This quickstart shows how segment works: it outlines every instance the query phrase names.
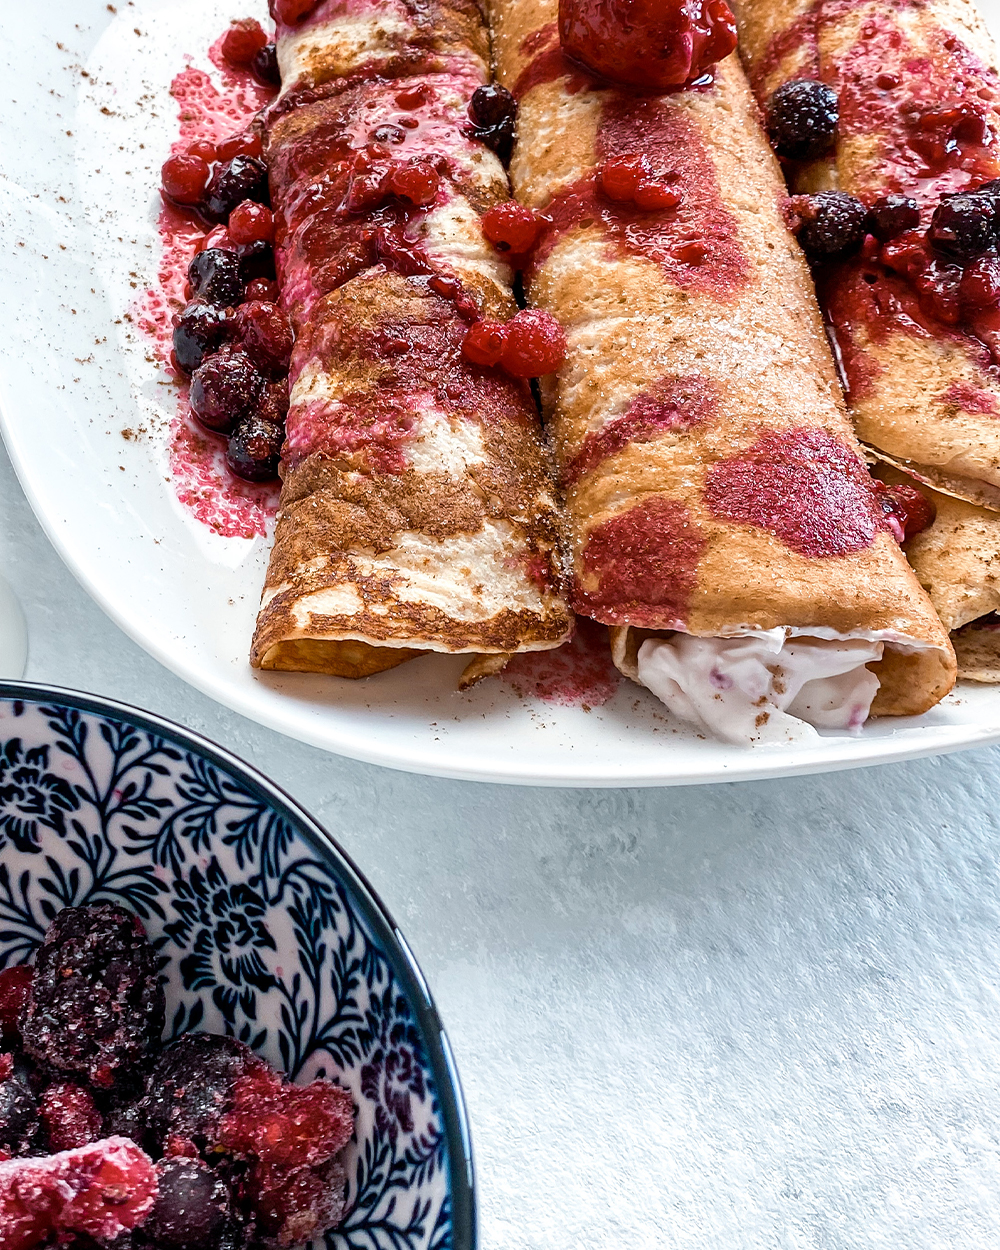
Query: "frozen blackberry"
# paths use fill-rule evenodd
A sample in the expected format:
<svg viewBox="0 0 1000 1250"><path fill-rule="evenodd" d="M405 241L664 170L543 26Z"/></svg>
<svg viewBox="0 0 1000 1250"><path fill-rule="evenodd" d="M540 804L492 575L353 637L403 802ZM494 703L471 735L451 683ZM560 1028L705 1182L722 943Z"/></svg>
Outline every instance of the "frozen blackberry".
<svg viewBox="0 0 1000 1250"><path fill-rule="evenodd" d="M916 229L920 223L920 211L916 200L903 195L893 194L876 200L869 210L868 226L872 234L883 243L909 230Z"/></svg>
<svg viewBox="0 0 1000 1250"><path fill-rule="evenodd" d="M928 237L935 249L949 257L971 259L986 252L996 241L997 206L991 194L973 193L959 193L943 197L934 212Z"/></svg>
<svg viewBox="0 0 1000 1250"><path fill-rule="evenodd" d="M268 202L267 172L265 163L258 157L239 155L217 167L205 194L203 209L207 216L219 222L226 220L235 206L246 199L264 203Z"/></svg>
<svg viewBox="0 0 1000 1250"><path fill-rule="evenodd" d="M800 220L798 240L809 259L821 259L845 255L859 248L865 238L867 221L867 210L859 200L845 193L837 192L823 192L813 195L792 197L791 207Z"/></svg>
<svg viewBox="0 0 1000 1250"><path fill-rule="evenodd" d="M57 1083L49 1086L41 1092L39 1102L40 1112L47 1131L49 1150L53 1152L75 1149L98 1140L102 1137L102 1117L89 1090L71 1083Z"/></svg>
<svg viewBox="0 0 1000 1250"><path fill-rule="evenodd" d="M218 248L207 248L193 256L188 268L188 279L195 297L207 303L221 307L237 305L242 298L244 283L241 273L241 262L235 252Z"/></svg>
<svg viewBox="0 0 1000 1250"><path fill-rule="evenodd" d="M131 1073L160 1038L164 1023L164 995L157 973L157 958L137 917L115 906L107 904L63 909L50 924L37 954L30 996L21 1020L25 1051L50 1071L104 1089L110 1089L122 1073Z"/></svg>
<svg viewBox="0 0 1000 1250"><path fill-rule="evenodd" d="M798 79L784 83L773 93L766 107L766 126L771 143L778 156L793 160L812 160L824 154L833 144L839 119L839 106L836 92L824 83L812 80Z"/></svg>
<svg viewBox="0 0 1000 1250"><path fill-rule="evenodd" d="M18 1022L28 997L33 971L29 965L17 965L3 970L0 974L0 1038L4 1039L8 1045L18 1042L20 1037Z"/></svg>
<svg viewBox="0 0 1000 1250"><path fill-rule="evenodd" d="M166 1150L171 1138L186 1139L201 1149L212 1146L217 1138L220 1122L232 1101L235 1084L239 1078L264 1066L247 1046L233 1038L201 1033L185 1035L159 1053L147 1077L146 1091L136 1110L136 1119L147 1126L144 1136L146 1148L162 1154Z"/></svg>
<svg viewBox="0 0 1000 1250"><path fill-rule="evenodd" d="M153 1250L218 1250L222 1236L231 1223L230 1193L225 1181L199 1160L186 1158L168 1158L157 1164L158 1193L153 1207L134 1236L136 1246Z"/></svg>
<svg viewBox="0 0 1000 1250"><path fill-rule="evenodd" d="M42 1153L42 1125L38 1103L23 1074L15 1071L13 1057L8 1054L0 1055L0 1147L15 1157Z"/></svg>

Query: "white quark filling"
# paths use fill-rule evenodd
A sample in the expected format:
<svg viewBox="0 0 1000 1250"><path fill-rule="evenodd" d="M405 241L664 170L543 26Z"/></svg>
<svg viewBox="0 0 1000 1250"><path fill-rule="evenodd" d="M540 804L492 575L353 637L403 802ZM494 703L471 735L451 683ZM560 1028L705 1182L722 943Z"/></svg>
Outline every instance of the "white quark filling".
<svg viewBox="0 0 1000 1250"><path fill-rule="evenodd" d="M816 729L856 733L867 719L880 680L864 666L882 658L884 641L877 638L816 639L791 636L783 627L728 638L697 637L681 633L644 641L638 649L638 678L677 718L706 729L721 740L740 746L758 742L798 741L816 737Z"/></svg>

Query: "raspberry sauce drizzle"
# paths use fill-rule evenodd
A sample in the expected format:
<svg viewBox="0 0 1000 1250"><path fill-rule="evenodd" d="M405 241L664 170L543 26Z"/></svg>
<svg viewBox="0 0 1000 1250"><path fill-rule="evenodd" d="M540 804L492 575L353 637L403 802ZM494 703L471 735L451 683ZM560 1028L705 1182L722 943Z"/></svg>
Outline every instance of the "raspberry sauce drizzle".
<svg viewBox="0 0 1000 1250"><path fill-rule="evenodd" d="M278 484L253 485L240 481L226 468L223 444L200 431L188 404L188 386L185 378L179 386L176 408L168 436L168 461L173 489L181 505L201 523L222 537L248 539L266 535L269 522L277 512ZM207 72L190 65L173 77L170 94L178 101L179 135L170 148L171 155L185 152L197 139L221 140L245 128L274 94L248 71L235 70L221 56L222 35L209 49L209 58L219 75L221 89ZM152 339L156 356L170 370L172 315L186 305L187 265L207 231L204 223L195 213L164 202L157 217L162 249L156 286L148 289L136 313L138 325Z"/></svg>
<svg viewBox="0 0 1000 1250"><path fill-rule="evenodd" d="M622 677L612 661L607 630L596 622L585 617L577 617L573 638L560 647L550 651L526 652L513 656L501 675L503 681L523 697L533 696L553 705L568 707L575 706L587 711L607 703L617 691Z"/></svg>

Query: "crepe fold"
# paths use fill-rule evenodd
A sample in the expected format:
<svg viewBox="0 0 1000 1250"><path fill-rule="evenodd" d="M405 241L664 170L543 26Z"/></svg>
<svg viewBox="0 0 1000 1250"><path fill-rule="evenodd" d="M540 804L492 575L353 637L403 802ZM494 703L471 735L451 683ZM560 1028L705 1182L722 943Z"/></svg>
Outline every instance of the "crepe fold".
<svg viewBox="0 0 1000 1250"><path fill-rule="evenodd" d="M875 713L903 715L929 709L954 683L954 657L947 637L889 530L847 418L803 257L780 218L781 175L756 121L755 106L737 59L716 66L715 85L654 99L603 88L560 53L554 0L492 0L494 43L499 78L519 99L518 140L510 170L516 196L550 221L524 280L529 302L555 314L565 327L569 354L560 372L543 383L543 407L563 484L576 609L612 626L616 661L634 678L643 641L673 631L704 638L732 638L780 630L788 637L880 640ZM601 164L641 152L682 195L677 209L646 212L610 199L600 190Z"/></svg>
<svg viewBox="0 0 1000 1250"><path fill-rule="evenodd" d="M561 583L555 489L529 384L465 362L460 349L470 319L514 315L510 269L482 237L481 214L510 193L505 173L496 156L473 137L467 114L470 95L487 79L485 26L473 4L391 4L325 0L302 24L279 28L278 53L284 88L267 121L266 147L277 226L276 258L284 305L296 330L279 517L250 660L255 666L363 677L428 651L469 653L466 681L497 668L511 652L557 647L569 634L572 619Z"/></svg>
<svg viewBox="0 0 1000 1250"><path fill-rule="evenodd" d="M838 93L840 117L836 144L822 159L788 166L789 185L794 192L844 191L870 205L885 194L902 193L919 201L924 228L942 195L978 187L1000 176L1000 90L995 47L970 0L734 0L744 61L760 105L785 81L804 78L824 81ZM884 457L950 492L992 508L1000 508L1000 320L995 301L988 307L959 306L953 279L918 258L919 280L906 273L912 261L899 249L891 265L863 256L830 266L818 276L818 293L841 361L849 408L858 436ZM942 288L936 303L926 293L933 282Z"/></svg>

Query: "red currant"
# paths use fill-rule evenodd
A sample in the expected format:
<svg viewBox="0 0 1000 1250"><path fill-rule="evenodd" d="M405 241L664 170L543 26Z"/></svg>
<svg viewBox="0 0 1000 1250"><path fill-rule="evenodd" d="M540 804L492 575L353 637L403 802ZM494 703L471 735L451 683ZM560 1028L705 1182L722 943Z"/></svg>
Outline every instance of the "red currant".
<svg viewBox="0 0 1000 1250"><path fill-rule="evenodd" d="M389 175L388 184L394 194L400 198L407 200L416 206L427 206L435 201L440 185L440 174L427 162L419 161L408 165L397 166Z"/></svg>
<svg viewBox="0 0 1000 1250"><path fill-rule="evenodd" d="M263 154L262 143L259 134L249 131L231 137L221 141L216 145L217 159L221 162L228 162L239 156L261 158Z"/></svg>
<svg viewBox="0 0 1000 1250"><path fill-rule="evenodd" d="M482 320L473 324L468 331L462 345L462 352L466 359L483 366L494 366L500 363L506 336L506 327L500 322Z"/></svg>
<svg viewBox="0 0 1000 1250"><path fill-rule="evenodd" d="M606 196L614 201L625 202L634 201L640 183L648 180L651 170L648 158L640 154L631 154L606 161L600 171L601 184Z"/></svg>
<svg viewBox="0 0 1000 1250"><path fill-rule="evenodd" d="M267 44L267 36L258 22L253 19L247 18L233 21L223 37L221 45L222 56L231 67L242 69L248 68L259 50Z"/></svg>
<svg viewBox="0 0 1000 1250"><path fill-rule="evenodd" d="M486 238L500 250L521 254L529 251L536 241L539 230L539 223L533 211L512 200L494 206L483 217L483 232Z"/></svg>
<svg viewBox="0 0 1000 1250"><path fill-rule="evenodd" d="M273 217L270 208L250 200L245 200L233 209L229 217L228 231L231 238L238 246L261 241L272 244L274 235Z"/></svg>
<svg viewBox="0 0 1000 1250"><path fill-rule="evenodd" d="M170 157L163 165L161 172L163 189L168 196L179 204L194 205L200 202L209 184L211 172L206 161L198 156L178 155Z"/></svg>
<svg viewBox="0 0 1000 1250"><path fill-rule="evenodd" d="M198 157L211 164L218 159L218 155L216 146L211 140L204 139L194 141L187 149L187 154Z"/></svg>
<svg viewBox="0 0 1000 1250"><path fill-rule="evenodd" d="M506 326L501 361L503 368L513 376L528 378L542 376L556 371L564 361L567 347L565 333L557 319L549 313L539 310L530 309L519 312Z"/></svg>
<svg viewBox="0 0 1000 1250"><path fill-rule="evenodd" d="M245 301L265 301L277 303L279 298L279 292L278 283L262 277L251 280L246 286L244 296Z"/></svg>

